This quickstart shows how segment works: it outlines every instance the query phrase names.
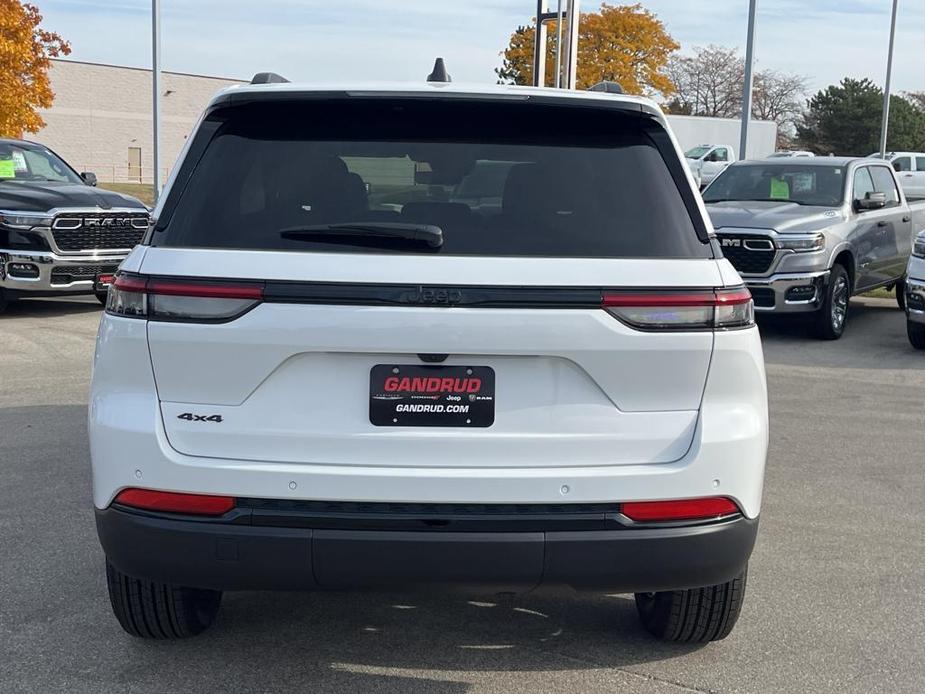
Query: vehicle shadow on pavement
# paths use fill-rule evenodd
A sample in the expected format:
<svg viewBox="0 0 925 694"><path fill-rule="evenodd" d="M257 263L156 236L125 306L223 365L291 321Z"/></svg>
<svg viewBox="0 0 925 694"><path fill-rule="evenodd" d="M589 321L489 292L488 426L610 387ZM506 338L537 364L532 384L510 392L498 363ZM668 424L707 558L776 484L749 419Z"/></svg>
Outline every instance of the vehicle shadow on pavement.
<svg viewBox="0 0 925 694"><path fill-rule="evenodd" d="M101 313L103 306L93 297L71 297L55 299L34 299L30 298L14 300L9 302L5 311L0 314L0 320L16 318L48 318L86 313Z"/></svg>
<svg viewBox="0 0 925 694"><path fill-rule="evenodd" d="M607 596L548 590L524 595L473 595L422 593L322 592L305 594L251 593L229 594L213 631L203 638L218 641L224 654L240 649L241 658L258 648L281 658L280 644L288 644L294 665L310 658L318 664L350 671L374 670L485 673L622 667L681 656L702 646L660 644L639 626L632 596Z"/></svg>
<svg viewBox="0 0 925 694"><path fill-rule="evenodd" d="M783 364L795 366L871 369L925 369L925 355L913 349L907 340L905 315L892 300L863 298L855 298L850 304L848 322L844 336L836 341L817 340L812 333L812 318L805 315L778 316L758 315L758 323L764 348L765 361L769 364Z"/></svg>

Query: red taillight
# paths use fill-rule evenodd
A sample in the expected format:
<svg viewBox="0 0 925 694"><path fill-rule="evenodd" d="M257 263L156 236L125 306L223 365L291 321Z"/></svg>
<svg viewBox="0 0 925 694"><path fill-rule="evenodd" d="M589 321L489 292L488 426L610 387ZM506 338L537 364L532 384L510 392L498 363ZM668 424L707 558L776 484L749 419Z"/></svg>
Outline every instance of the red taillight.
<svg viewBox="0 0 925 694"><path fill-rule="evenodd" d="M133 488L123 490L117 495L114 502L123 505L146 510L197 515L204 515L215 516L222 515L236 506L234 497L192 494Z"/></svg>
<svg viewBox="0 0 925 694"><path fill-rule="evenodd" d="M256 285L236 285L188 283L154 280L150 280L147 286L147 294L204 298L241 299L251 299L260 300L263 296L263 287Z"/></svg>
<svg viewBox="0 0 925 694"><path fill-rule="evenodd" d="M219 322L237 318L262 301L264 289L262 283L215 282L160 279L120 275L115 278L111 289L106 311L115 315L148 318L153 320Z"/></svg>
<svg viewBox="0 0 925 694"><path fill-rule="evenodd" d="M604 293L602 297L602 306L607 307L661 307L684 306L715 306L715 295L713 291L705 291L702 292L637 293L630 292L622 293Z"/></svg>
<svg viewBox="0 0 925 694"><path fill-rule="evenodd" d="M143 292L146 290L147 280L143 278L123 275L119 275L114 279L113 286L117 289L129 292Z"/></svg>
<svg viewBox="0 0 925 694"><path fill-rule="evenodd" d="M678 500L639 502L628 502L621 504L621 512L632 520L640 522L650 522L712 519L740 513L738 506L730 499L723 497L710 497L705 498Z"/></svg>
<svg viewBox="0 0 925 694"><path fill-rule="evenodd" d="M745 287L730 289L679 291L603 292L601 306L612 315L631 327L644 330L705 330L723 328L745 327L754 324L754 312L751 294Z"/></svg>

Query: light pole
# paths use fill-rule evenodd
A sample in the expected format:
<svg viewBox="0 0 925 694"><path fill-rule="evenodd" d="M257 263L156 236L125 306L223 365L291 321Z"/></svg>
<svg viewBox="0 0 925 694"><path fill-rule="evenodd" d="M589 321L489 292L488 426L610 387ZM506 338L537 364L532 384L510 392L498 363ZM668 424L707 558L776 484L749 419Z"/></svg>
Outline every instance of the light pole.
<svg viewBox="0 0 925 694"><path fill-rule="evenodd" d="M754 42L755 38L756 0L750 0L749 9L745 65L742 105L739 157L746 160L749 122L751 115L753 80Z"/></svg>
<svg viewBox="0 0 925 694"><path fill-rule="evenodd" d="M564 14L562 8L562 0L558 0L556 12L549 12L549 0L537 0L537 12L535 32L533 86L545 86L545 79L547 22L557 20L556 53L556 75L553 82L554 86L573 90L576 84L577 54L579 32L580 0L566 0L567 6ZM564 61L563 63L562 32L563 13L566 24Z"/></svg>
<svg viewBox="0 0 925 694"><path fill-rule="evenodd" d="M159 175L160 167L160 153L159 149L161 77L160 60L160 0L152 0L152 74L153 90L152 94L153 100L153 187L155 202L159 196L161 189L161 184Z"/></svg>
<svg viewBox="0 0 925 694"><path fill-rule="evenodd" d="M884 95L883 110L880 143L880 157L885 158L886 152L890 109L891 79L893 57L898 4L898 0L893 0L891 24Z"/></svg>

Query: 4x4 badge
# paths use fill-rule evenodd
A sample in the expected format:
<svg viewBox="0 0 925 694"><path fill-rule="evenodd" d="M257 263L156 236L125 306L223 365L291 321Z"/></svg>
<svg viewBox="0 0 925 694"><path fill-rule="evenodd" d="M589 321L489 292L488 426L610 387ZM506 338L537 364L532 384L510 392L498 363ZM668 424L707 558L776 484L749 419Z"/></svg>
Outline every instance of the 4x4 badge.
<svg viewBox="0 0 925 694"><path fill-rule="evenodd" d="M211 422L220 423L224 420L220 414L210 415L200 415L187 412L177 416L178 419L195 422Z"/></svg>

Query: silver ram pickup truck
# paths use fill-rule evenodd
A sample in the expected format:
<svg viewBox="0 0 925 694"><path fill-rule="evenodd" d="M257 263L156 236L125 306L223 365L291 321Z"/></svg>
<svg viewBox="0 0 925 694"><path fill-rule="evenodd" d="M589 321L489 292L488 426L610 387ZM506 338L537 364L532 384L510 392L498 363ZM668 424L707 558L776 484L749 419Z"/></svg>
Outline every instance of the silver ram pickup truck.
<svg viewBox="0 0 925 694"><path fill-rule="evenodd" d="M779 313L814 312L815 335L823 339L837 339L844 333L850 297L879 287L896 288L897 302L903 307L906 266L916 233L925 227L925 202L909 203L896 179L895 172L888 162L862 158L819 157L812 159L778 159L739 162L730 166L704 191L703 197L723 253L742 276L752 293L756 311Z"/></svg>

